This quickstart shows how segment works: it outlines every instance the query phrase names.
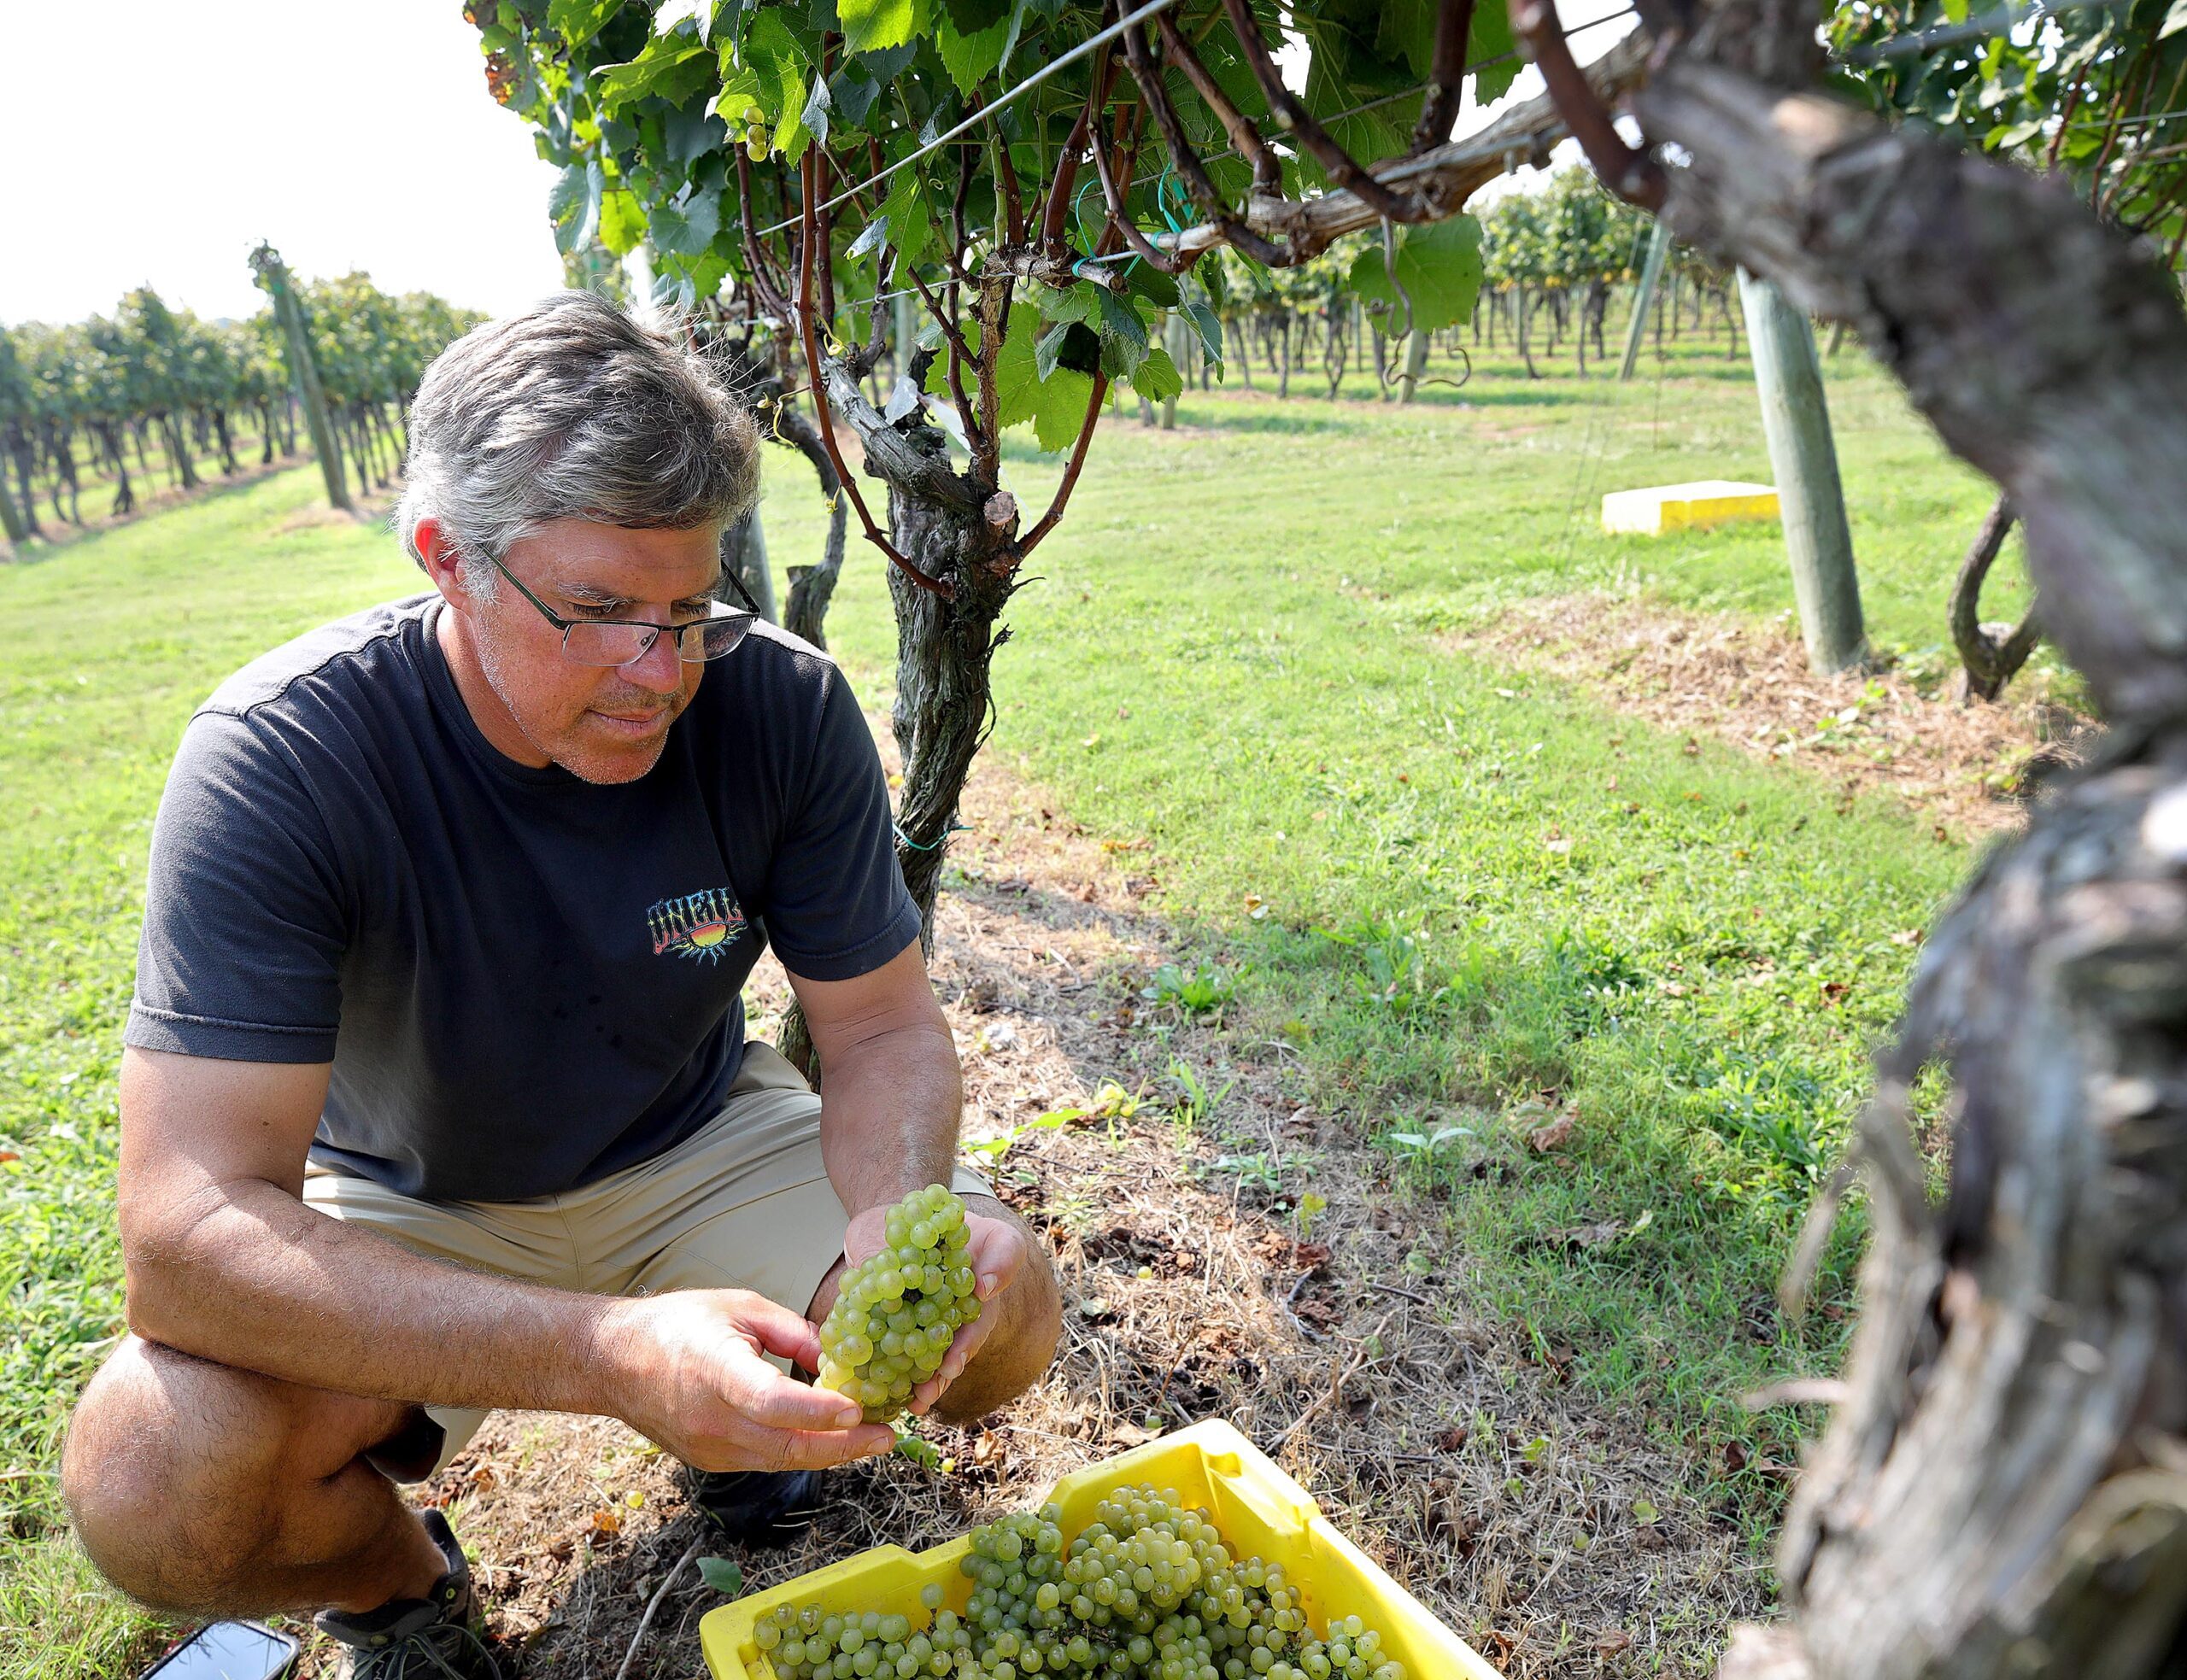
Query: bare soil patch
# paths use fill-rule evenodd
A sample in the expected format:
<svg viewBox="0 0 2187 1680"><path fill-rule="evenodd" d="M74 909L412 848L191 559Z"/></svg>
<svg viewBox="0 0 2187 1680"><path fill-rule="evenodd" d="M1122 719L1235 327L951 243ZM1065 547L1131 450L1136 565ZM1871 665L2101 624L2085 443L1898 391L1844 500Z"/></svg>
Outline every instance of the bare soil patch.
<svg viewBox="0 0 2187 1680"><path fill-rule="evenodd" d="M2079 759L2095 734L2090 719L2030 693L2024 677L2000 704L1961 704L1950 694L1932 694L1900 669L1817 676L1789 625L1760 625L1641 600L1586 594L1514 604L1467 630L1436 638L1446 652L1480 653L1580 685L1616 710L1666 730L1722 740L1756 757L1827 775L1848 794L1883 790L1949 828L1980 835L2016 827L2026 799L2048 771Z"/></svg>
<svg viewBox="0 0 2187 1680"><path fill-rule="evenodd" d="M1225 1416L1274 1455L1372 1555L1510 1676L1706 1674L1729 1621L1767 1612L1766 1579L1726 1519L1682 1494L1693 1466L1566 1385L1568 1361L1535 1359L1516 1326L1488 1323L1473 1308L1469 1256L1445 1243L1436 1211L1333 1117L1308 1107L1289 1051L1220 1016L1187 1020L1140 995L1150 970L1173 954L1167 930L1141 906L1152 887L1145 859L1081 831L988 758L975 776L933 966L965 1067L968 1140L1014 1137L1006 1153L983 1162L1001 1193L1049 1238L1066 1295L1061 1355L1043 1384L1014 1407L972 1429L927 1425L938 1468L896 1457L832 1474L815 1528L787 1552L745 1554L707 1541L762 1587L880 1542L921 1548L1037 1500L1053 1478L1194 1420ZM449 1507L491 1597L505 1665L520 1675L616 1676L649 1601L702 1534L678 1491L674 1464L620 1425L600 1420L501 1414L425 1496ZM671 1578L630 1673L686 1677L701 1672L695 1624L719 1599L688 1566ZM1164 1074L1181 1057L1225 1096L1196 1127L1177 1124ZM1220 1164L1253 1154L1275 1166L1273 1185ZM1309 1185L1328 1205L1303 1226L1291 1199ZM784 992L772 967L757 1004L777 1010ZM1067 1108L1078 1120L1022 1131L1028 1122Z"/></svg>

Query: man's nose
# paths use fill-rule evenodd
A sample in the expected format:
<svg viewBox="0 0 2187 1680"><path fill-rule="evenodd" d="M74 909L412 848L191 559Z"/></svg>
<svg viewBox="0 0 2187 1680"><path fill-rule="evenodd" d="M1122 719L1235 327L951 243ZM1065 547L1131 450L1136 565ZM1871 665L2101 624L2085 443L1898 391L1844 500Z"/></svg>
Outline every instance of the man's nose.
<svg viewBox="0 0 2187 1680"><path fill-rule="evenodd" d="M683 680L683 664L673 637L665 633L658 635L650 647L638 659L620 668L619 674L633 684L660 694L670 694L680 689Z"/></svg>

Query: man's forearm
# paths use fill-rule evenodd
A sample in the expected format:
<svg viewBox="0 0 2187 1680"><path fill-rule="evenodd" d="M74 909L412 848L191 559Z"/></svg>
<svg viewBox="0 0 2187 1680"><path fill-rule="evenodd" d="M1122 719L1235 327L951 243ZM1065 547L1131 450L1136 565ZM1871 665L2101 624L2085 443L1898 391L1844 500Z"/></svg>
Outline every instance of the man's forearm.
<svg viewBox="0 0 2187 1680"><path fill-rule="evenodd" d="M821 1128L824 1160L831 1182L850 1215L890 1204L929 1183L948 1184L955 1160L962 1098L961 1074L947 1025L912 1025L865 1040L823 1064Z"/></svg>
<svg viewBox="0 0 2187 1680"><path fill-rule="evenodd" d="M254 1181L228 1187L187 1226L170 1219L164 1231L144 1232L127 1249L130 1324L139 1334L194 1355L300 1384L371 1397L456 1406L601 1412L612 1409L608 1338L601 1332L613 1301L477 1273L418 1256L378 1235L321 1214L274 1185Z"/></svg>

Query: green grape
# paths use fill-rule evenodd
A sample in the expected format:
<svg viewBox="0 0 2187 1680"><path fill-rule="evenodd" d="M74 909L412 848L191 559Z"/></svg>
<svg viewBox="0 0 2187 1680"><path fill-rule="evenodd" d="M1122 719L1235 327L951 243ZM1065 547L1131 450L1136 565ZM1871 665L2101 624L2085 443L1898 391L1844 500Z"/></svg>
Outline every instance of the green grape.
<svg viewBox="0 0 2187 1680"><path fill-rule="evenodd" d="M927 1583L918 1598L932 1622L918 1630L906 1615L824 1616L815 1608L775 1613L783 1631L770 1651L777 1680L1410 1680L1402 1664L1383 1653L1380 1633L1355 1615L1333 1619L1320 1638L1312 1634L1299 1596L1280 1565L1231 1552L1205 1511L1185 1507L1176 1492L1135 1486L1111 1492L1081 1532L1065 1540L1058 1506L1006 1517L974 1531L959 1568L971 1587L963 1614L940 1608L945 1595L938 1583ZM847 1655L842 1643L856 1633L859 1648Z"/></svg>
<svg viewBox="0 0 2187 1680"><path fill-rule="evenodd" d="M914 1389L938 1372L958 1330L981 1314L971 1270L962 1260L970 1238L964 1206L953 1192L938 1184L912 1193L888 1211L882 1246L866 1261L844 1273L836 1302L821 1328L820 1384L859 1402L868 1421L882 1423L900 1415Z"/></svg>

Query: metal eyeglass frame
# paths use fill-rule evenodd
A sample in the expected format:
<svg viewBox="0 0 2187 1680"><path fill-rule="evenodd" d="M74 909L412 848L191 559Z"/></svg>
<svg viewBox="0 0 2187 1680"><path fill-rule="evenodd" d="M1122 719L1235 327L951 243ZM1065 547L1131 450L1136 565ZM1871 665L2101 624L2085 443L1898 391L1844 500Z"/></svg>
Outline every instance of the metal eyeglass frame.
<svg viewBox="0 0 2187 1680"><path fill-rule="evenodd" d="M499 559L489 553L484 557L561 634L566 654L570 631L581 625L595 624L624 625L650 629L656 633L632 658L618 665L596 667L601 669L621 669L647 656L662 632L671 635L682 663L702 664L711 662L704 657L695 659L685 654L684 632L719 620L722 616L745 618L747 629L764 616L735 571L724 567L722 574L749 610L742 614L729 609L679 625L624 619L569 619L557 613L517 577ZM718 658L735 650L733 645Z"/></svg>

